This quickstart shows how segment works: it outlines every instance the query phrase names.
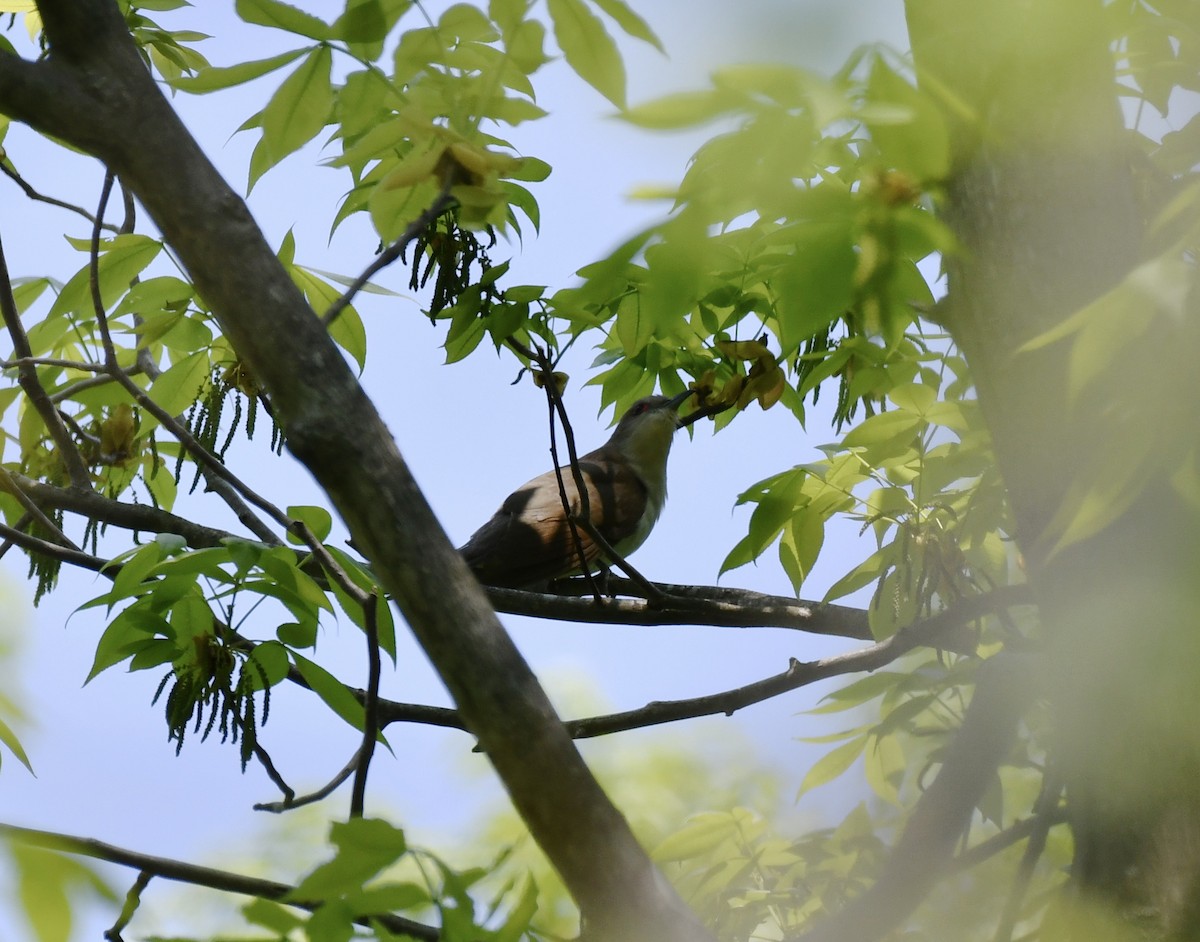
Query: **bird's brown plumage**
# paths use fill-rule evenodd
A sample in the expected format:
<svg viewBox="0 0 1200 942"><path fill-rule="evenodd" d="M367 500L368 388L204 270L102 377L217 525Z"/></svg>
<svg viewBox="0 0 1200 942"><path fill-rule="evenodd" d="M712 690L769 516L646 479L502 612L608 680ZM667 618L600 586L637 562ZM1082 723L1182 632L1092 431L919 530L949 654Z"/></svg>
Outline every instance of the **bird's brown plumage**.
<svg viewBox="0 0 1200 942"><path fill-rule="evenodd" d="M580 458L579 467L587 487L591 520L603 537L620 553L632 552L645 538L665 499L665 461L677 420L674 411L681 398L648 397L632 405L606 444ZM532 479L508 497L497 512L461 547L461 554L482 583L504 587L534 587L582 568L563 506L556 473L552 470ZM579 493L570 466L560 469L572 515L581 512ZM576 528L583 548L584 562L590 567L600 550L583 528Z"/></svg>

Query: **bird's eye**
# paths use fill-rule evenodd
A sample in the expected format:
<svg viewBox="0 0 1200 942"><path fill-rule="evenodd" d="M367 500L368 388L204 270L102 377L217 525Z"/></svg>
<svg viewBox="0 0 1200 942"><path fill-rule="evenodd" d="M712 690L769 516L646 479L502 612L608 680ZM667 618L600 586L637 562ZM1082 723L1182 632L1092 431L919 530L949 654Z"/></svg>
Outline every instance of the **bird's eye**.
<svg viewBox="0 0 1200 942"><path fill-rule="evenodd" d="M633 414L636 415L641 415L646 411L648 407L646 403L639 403L634 407Z"/></svg>

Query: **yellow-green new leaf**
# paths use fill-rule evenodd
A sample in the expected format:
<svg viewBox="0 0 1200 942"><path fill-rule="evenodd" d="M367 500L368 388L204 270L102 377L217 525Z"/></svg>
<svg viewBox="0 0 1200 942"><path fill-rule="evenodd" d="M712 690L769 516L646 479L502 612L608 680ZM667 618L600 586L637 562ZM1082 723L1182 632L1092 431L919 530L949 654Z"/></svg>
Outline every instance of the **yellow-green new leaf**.
<svg viewBox="0 0 1200 942"><path fill-rule="evenodd" d="M330 77L332 54L328 47L322 46L313 50L300 65L280 86L262 113L263 139L272 165L298 149L314 137L330 121L334 100Z"/></svg>
<svg viewBox="0 0 1200 942"><path fill-rule="evenodd" d="M13 865L16 871L15 890L25 915L33 929L37 942L68 942L72 934L72 901L78 896L77 889L82 886L89 887L110 901L116 898L114 893L89 866L64 854L14 843L9 848Z"/></svg>
<svg viewBox="0 0 1200 942"><path fill-rule="evenodd" d="M171 82L172 87L190 93L201 94L238 85L256 79L288 64L304 54L306 50L302 48L293 50L263 59L239 63L228 67L208 67L193 76L182 76Z"/></svg>
<svg viewBox="0 0 1200 942"><path fill-rule="evenodd" d="M568 63L577 74L619 108L625 108L626 80L624 64L616 45L599 18L589 11L582 0L548 0L548 8L554 27L556 39Z"/></svg>
<svg viewBox="0 0 1200 942"><path fill-rule="evenodd" d="M238 14L245 22L249 23L281 29L317 40L327 40L333 37L333 30L329 25L320 19L293 6L276 0L237 0L235 7Z"/></svg>
<svg viewBox="0 0 1200 942"><path fill-rule="evenodd" d="M894 736L884 736L877 739L872 748L866 750L864 756L864 768L866 780L877 796L893 805L900 807L901 803L899 791L907 765L903 750Z"/></svg>
<svg viewBox="0 0 1200 942"><path fill-rule="evenodd" d="M176 416L185 412L198 397L204 385L208 380L210 367L207 353L201 351L192 354L177 362L155 379L149 391L150 398L170 415Z"/></svg>
<svg viewBox="0 0 1200 942"><path fill-rule="evenodd" d="M108 310L129 288L131 283L157 256L162 248L162 243L145 235L135 234L122 234L101 245L101 253L98 260L99 287L102 305ZM92 314L92 299L90 287L90 265L84 265L63 287L50 310L48 320L63 312L71 312ZM33 353L40 353L35 347Z"/></svg>
<svg viewBox="0 0 1200 942"><path fill-rule="evenodd" d="M805 776L797 793L797 798L816 787L837 778L851 766L863 752L868 740L868 735L861 735L839 746L825 755L813 765Z"/></svg>
<svg viewBox="0 0 1200 942"><path fill-rule="evenodd" d="M665 50L660 40L643 18L632 9L622 0L593 0L596 6L616 22L627 35L643 41L651 45L659 51L665 53Z"/></svg>
<svg viewBox="0 0 1200 942"><path fill-rule="evenodd" d="M651 854L654 859L662 863L689 859L699 857L711 851L727 840L737 835L738 825L734 817L727 812L706 812L691 818L683 828L667 837Z"/></svg>
<svg viewBox="0 0 1200 942"><path fill-rule="evenodd" d="M711 89L701 91L685 92L669 95L638 105L623 112L622 119L640 127L658 130L669 130L695 126L714 119L738 106L739 98L723 89Z"/></svg>
<svg viewBox="0 0 1200 942"><path fill-rule="evenodd" d="M886 165L908 172L921 181L945 179L950 170L950 137L947 123L939 107L929 94L911 84L881 59L877 59L872 69L867 88L867 104L863 118L880 150Z"/></svg>
<svg viewBox="0 0 1200 942"><path fill-rule="evenodd" d="M0 719L0 740L31 773L33 772L31 764L27 756L16 735L8 724L5 723L3 719Z"/></svg>

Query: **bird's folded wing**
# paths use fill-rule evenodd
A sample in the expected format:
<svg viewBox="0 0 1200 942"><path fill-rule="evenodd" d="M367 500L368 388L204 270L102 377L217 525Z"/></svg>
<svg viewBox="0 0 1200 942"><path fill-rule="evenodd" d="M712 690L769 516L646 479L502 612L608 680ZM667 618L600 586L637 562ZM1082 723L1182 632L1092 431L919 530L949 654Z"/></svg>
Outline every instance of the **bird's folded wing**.
<svg viewBox="0 0 1200 942"><path fill-rule="evenodd" d="M512 494L489 521L460 549L465 560L481 581L496 586L528 587L581 569L578 552L568 525L556 475L552 470L534 479ZM601 450L585 456L579 464L588 486L590 519L609 543L616 544L634 531L646 505L646 488L625 462L607 461ZM562 481L573 514L579 512L578 491L569 468L563 468ZM585 563L592 564L600 550L582 528L577 528Z"/></svg>

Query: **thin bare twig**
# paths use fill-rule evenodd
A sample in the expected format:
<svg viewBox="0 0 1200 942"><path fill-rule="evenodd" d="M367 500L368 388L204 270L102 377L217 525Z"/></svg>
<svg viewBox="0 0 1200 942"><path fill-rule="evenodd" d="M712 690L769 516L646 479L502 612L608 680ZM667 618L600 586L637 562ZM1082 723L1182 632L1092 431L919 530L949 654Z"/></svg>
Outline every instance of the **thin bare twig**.
<svg viewBox="0 0 1200 942"><path fill-rule="evenodd" d="M0 170L20 187L28 198L71 211L94 223L96 218L85 209L39 192L20 175L7 159L0 159ZM117 227L105 223L104 228L110 231L117 232Z"/></svg>
<svg viewBox="0 0 1200 942"><path fill-rule="evenodd" d="M122 909L114 925L103 933L103 938L109 942L124 942L121 933L128 925L140 904L141 896L154 875L147 871L141 871L128 892Z"/></svg>
<svg viewBox="0 0 1200 942"><path fill-rule="evenodd" d="M107 370L111 373L119 369L115 349L110 332L99 283L99 245L104 214L115 178L113 171L106 167L97 213L93 225L89 253L89 288L93 306L101 336Z"/></svg>
<svg viewBox="0 0 1200 942"><path fill-rule="evenodd" d="M328 550L303 521L294 521L290 528L308 547L326 575L363 610L364 630L367 641L368 671L368 686L361 698L364 707L363 740L357 753L349 817L361 817L363 813L367 777L379 729L378 709L382 667L379 646L377 614L378 590L368 592L355 583Z"/></svg>
<svg viewBox="0 0 1200 942"><path fill-rule="evenodd" d="M275 802L256 803L252 809L276 813L280 813L319 801L331 794L342 784L354 774L359 765L360 747L337 775L320 789L297 798L292 794L285 794L284 800Z"/></svg>
<svg viewBox="0 0 1200 942"><path fill-rule="evenodd" d="M377 620L378 596L372 592L363 606L368 655L368 686L364 695L363 739L358 753L351 796L350 817L362 817L364 810L366 785L369 768L374 751L379 728L379 690L381 679L381 657L379 647Z"/></svg>
<svg viewBox="0 0 1200 942"><path fill-rule="evenodd" d="M322 320L328 327L351 302L355 296L370 280L377 273L397 260L408 246L413 241L450 207L453 201L447 185L427 209L407 226L401 235L372 261L339 298L334 301L322 316Z"/></svg>
<svg viewBox="0 0 1200 942"><path fill-rule="evenodd" d="M290 800L294 795L294 791L286 782L274 764L268 752L255 740L252 752L273 783L280 789L285 801ZM243 727L242 736L247 735Z"/></svg>
<svg viewBox="0 0 1200 942"><path fill-rule="evenodd" d="M35 367L40 366L59 367L86 372L101 373L106 371L107 367L102 364L48 357L36 357L31 356L5 360L0 360L0 369Z"/></svg>
<svg viewBox="0 0 1200 942"><path fill-rule="evenodd" d="M656 701L634 710L568 721L563 724L574 739L588 738L689 719L718 714L731 715L738 710L824 679L850 673L878 670L918 646L939 646L944 637L963 625L1012 604L1025 604L1006 592L973 597L901 629L888 639L857 650L810 662L793 659L785 671L741 687L699 697L670 701ZM453 711L380 700L381 727L396 722L416 722L466 730L465 726ZM361 699L361 690L354 693Z"/></svg>
<svg viewBox="0 0 1200 942"><path fill-rule="evenodd" d="M590 588L596 604L603 604L603 598L586 557L578 526L583 520L590 520L590 495L578 463L573 434L563 403L553 380L552 369L545 369L549 364L542 350L538 350L539 362L543 367L543 387L546 393L549 413L549 448L564 515L582 576ZM568 449L569 460L580 503L578 519L570 504L557 451L555 424L556 413L563 427Z"/></svg>
<svg viewBox="0 0 1200 942"><path fill-rule="evenodd" d="M593 592L597 605L603 604L603 598L591 574L590 567L586 560L578 528L582 528L596 546L602 560L618 568L646 593L646 597L657 602L661 600L655 587L619 553L609 543L592 521L589 492L580 467L572 427L559 391L553 381L554 366L545 350L538 346L531 350L512 337L506 339L512 348L537 364L544 378L543 387L546 393L550 410L550 450L564 512L575 547L581 570ZM569 465L581 504L578 513L573 512L570 506L557 453L554 425L555 414L561 424L568 449Z"/></svg>
<svg viewBox="0 0 1200 942"><path fill-rule="evenodd" d="M687 427L702 418L713 416L734 407L735 403L720 403L716 404L703 405L698 409L679 420L680 427Z"/></svg>

